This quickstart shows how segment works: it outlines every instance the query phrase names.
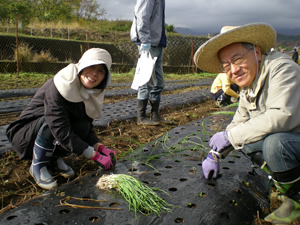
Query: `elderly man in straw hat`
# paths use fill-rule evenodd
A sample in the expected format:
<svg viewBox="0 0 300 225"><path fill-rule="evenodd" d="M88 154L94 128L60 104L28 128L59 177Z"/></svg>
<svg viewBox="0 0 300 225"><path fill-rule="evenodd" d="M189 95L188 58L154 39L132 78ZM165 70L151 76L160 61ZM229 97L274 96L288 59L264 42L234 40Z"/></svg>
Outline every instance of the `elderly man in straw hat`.
<svg viewBox="0 0 300 225"><path fill-rule="evenodd" d="M223 27L220 34L214 37L199 47L194 58L195 62L199 68L205 71L215 73L224 72L235 83L241 87L239 106L232 121L225 130L214 134L209 143L211 150L202 165L203 172L206 179L212 177L216 179L219 171L219 159L224 158L233 149L241 150L256 164L269 174L277 189L282 194L280 198L283 202L279 208L264 219L275 224L286 224L300 217L300 118L300 68L289 56L278 52L269 52L276 39L276 32L269 24L261 23L254 23L236 27Z"/></svg>

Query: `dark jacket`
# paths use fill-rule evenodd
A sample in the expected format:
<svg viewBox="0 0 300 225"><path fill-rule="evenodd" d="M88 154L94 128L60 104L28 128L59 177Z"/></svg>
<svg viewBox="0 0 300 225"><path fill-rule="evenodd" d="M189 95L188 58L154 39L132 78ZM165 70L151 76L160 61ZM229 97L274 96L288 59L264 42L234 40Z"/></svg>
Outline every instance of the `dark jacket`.
<svg viewBox="0 0 300 225"><path fill-rule="evenodd" d="M96 134L93 130L92 119L88 117L85 111L85 107L83 102L74 103L68 101L61 96L54 84L53 79L50 79L40 88L30 102L23 111L20 116L15 122L11 123L7 129L6 134L14 149L18 154L20 159L32 159L33 145L39 129L45 120L46 121L52 133L52 134L62 147L71 152L80 155L84 149L97 143L99 140ZM82 120L88 120L92 125L86 140L82 140L72 129L72 122L76 122Z"/></svg>
<svg viewBox="0 0 300 225"><path fill-rule="evenodd" d="M297 51L294 51L293 55L292 56L293 61L297 63L298 65L298 60L299 56Z"/></svg>

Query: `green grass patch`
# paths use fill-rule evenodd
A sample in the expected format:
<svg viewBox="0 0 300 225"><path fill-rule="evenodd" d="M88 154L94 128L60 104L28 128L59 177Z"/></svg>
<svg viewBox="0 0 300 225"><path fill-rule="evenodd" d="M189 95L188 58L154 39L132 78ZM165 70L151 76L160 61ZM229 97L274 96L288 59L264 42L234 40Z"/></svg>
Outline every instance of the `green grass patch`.
<svg viewBox="0 0 300 225"><path fill-rule="evenodd" d="M38 88L48 80L54 76L53 74L47 74L31 73L27 73L23 72L18 75L9 73L5 74L0 74L0 90L17 89L37 88Z"/></svg>
<svg viewBox="0 0 300 225"><path fill-rule="evenodd" d="M205 78L214 78L218 75L217 74L209 73L198 73L192 74L193 73L189 74L164 74L165 81L166 80L197 80Z"/></svg>
<svg viewBox="0 0 300 225"><path fill-rule="evenodd" d="M227 115L232 116L236 113L235 112L229 111L222 111L213 113L211 114L215 115Z"/></svg>
<svg viewBox="0 0 300 225"><path fill-rule="evenodd" d="M42 86L48 79L52 78L56 74L46 74L36 73L24 72L20 72L19 75L16 73L0 73L0 90L17 89L38 88ZM216 74L204 73L197 74L165 74L164 76L166 81L169 80L188 80L192 81L207 78L212 78L216 76ZM129 83L133 81L134 75L134 71L131 71L127 73L112 73L112 83L116 83L127 82Z"/></svg>
<svg viewBox="0 0 300 225"><path fill-rule="evenodd" d="M236 111L229 111L223 110L225 111L220 111L212 113L214 115L225 115L234 116L235 112ZM229 105L224 108L225 109L232 107L238 107L238 103L239 105L238 101L237 103L234 103Z"/></svg>

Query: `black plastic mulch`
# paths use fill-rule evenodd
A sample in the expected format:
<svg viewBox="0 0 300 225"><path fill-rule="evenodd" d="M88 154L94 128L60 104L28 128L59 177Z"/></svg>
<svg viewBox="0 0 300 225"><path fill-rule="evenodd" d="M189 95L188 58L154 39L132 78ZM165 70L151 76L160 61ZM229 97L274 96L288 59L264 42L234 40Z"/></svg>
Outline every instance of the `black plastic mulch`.
<svg viewBox="0 0 300 225"><path fill-rule="evenodd" d="M213 81L213 79L201 79L203 80L196 81L180 80L166 81L166 86L164 90L168 91L194 86L200 86L211 85ZM104 95L108 97L111 96L130 95L134 95L138 92L137 91L130 88L131 84L132 83L113 83L108 86L113 87L126 87L128 88L110 90L108 89ZM4 90L0 90L0 98L20 97L27 96L33 96L39 88L32 88L30 89L16 89Z"/></svg>
<svg viewBox="0 0 300 225"><path fill-rule="evenodd" d="M67 184L59 186L56 190L46 192L44 196L34 199L14 209L0 215L0 224L83 224L128 225L146 225L150 224L165 225L185 224L192 225L236 225L251 224L258 214L263 218L262 208L268 207L267 194L267 179L259 169L253 169L249 160L239 152L234 152L220 162L220 174L218 180L205 180L202 173L201 163L208 150L208 140L215 131L216 122L223 129L232 118L228 116L211 116L198 121L175 128L159 138L142 147L123 160L118 161L115 170L104 172L100 170L89 176L75 180ZM99 190L95 185L102 174L112 173L119 174L130 174L152 187L156 187L168 192L169 196L161 192L157 194L165 199L167 203L174 205L171 213L161 213L160 217L155 214L145 216L137 212L137 220L133 211L129 211L128 204L116 191L107 191ZM106 207L110 210L98 209L74 208L67 206L60 206L60 201L67 196L85 199L100 199L105 198L107 202L96 202L70 199L68 203L87 206ZM112 210L115 208L121 208L121 210Z"/></svg>
<svg viewBox="0 0 300 225"><path fill-rule="evenodd" d="M22 111L29 102L31 99L29 98L27 99L17 100L5 101L1 101L0 104L0 114L14 112L18 112ZM26 96L28 97L32 96L36 93L37 89L33 88L34 89L20 89L4 90L0 90L0 98L4 98L3 99L11 97L22 97ZM164 90L169 91L181 89L189 87L198 86L207 86L211 85L212 81L212 79L204 79L202 80L197 82L179 83L171 83L167 84ZM137 91L130 88L123 88L121 89L110 89L105 92L105 97L122 96L127 96L129 95L136 96L137 92ZM124 85L128 86L131 84L127 83L122 83L121 86Z"/></svg>
<svg viewBox="0 0 300 225"><path fill-rule="evenodd" d="M106 127L107 125L115 120L131 120L136 118L137 103L136 99L131 99L125 101L109 104L104 104L102 113L101 118L94 121L94 125L97 127ZM166 107L175 107L179 105L184 105L190 103L199 103L204 101L208 99L209 93L209 89L205 89L198 91L186 92L182 94L164 95L161 98L160 110ZM7 125L3 126L0 126L0 154L4 153L4 152L12 150L12 147L7 138L5 132ZM18 108L18 105L11 105L14 109ZM5 109L0 103L0 109ZM22 104L19 111L25 106Z"/></svg>

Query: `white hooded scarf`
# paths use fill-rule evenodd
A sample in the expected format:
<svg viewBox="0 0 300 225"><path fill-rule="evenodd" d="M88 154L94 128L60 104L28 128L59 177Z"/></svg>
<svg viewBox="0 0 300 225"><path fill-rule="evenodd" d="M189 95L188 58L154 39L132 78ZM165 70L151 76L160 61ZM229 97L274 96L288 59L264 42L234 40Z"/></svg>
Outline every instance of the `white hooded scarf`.
<svg viewBox="0 0 300 225"><path fill-rule="evenodd" d="M104 90L95 88L93 89L88 89L83 86L80 81L79 75L82 70L87 67L94 65L100 64L104 64L107 68L108 73L107 82L104 88L106 88L110 82L111 78L110 68L112 60L110 54L106 50L98 48L92 48L85 52L80 60L77 64L70 64L57 73L54 78L54 83L59 93L68 101L76 103L79 102L84 102L86 112L89 117L96 119L100 117L102 111L102 107L104 100Z"/></svg>

